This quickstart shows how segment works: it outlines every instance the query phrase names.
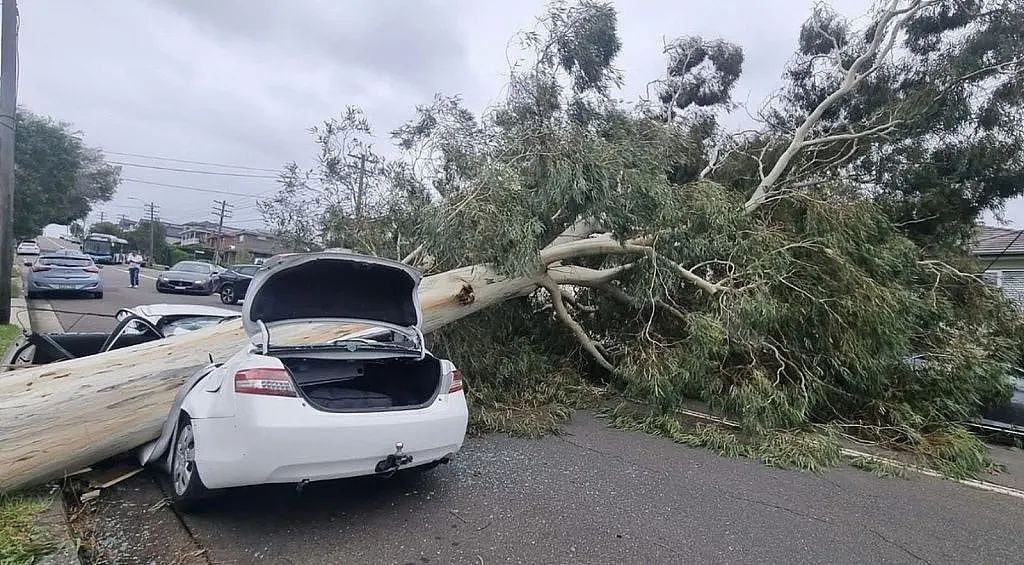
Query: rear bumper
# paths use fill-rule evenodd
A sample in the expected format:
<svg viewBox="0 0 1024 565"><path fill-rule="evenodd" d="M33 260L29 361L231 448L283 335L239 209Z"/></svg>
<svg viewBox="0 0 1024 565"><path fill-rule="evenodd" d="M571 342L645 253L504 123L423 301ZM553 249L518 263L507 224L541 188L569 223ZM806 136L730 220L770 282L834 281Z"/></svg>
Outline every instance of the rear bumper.
<svg viewBox="0 0 1024 565"><path fill-rule="evenodd" d="M62 280L50 280L44 279L40 280L29 277L26 281L26 291L35 293L48 292L85 292L94 293L103 291L103 285L102 280L92 279L74 280L76 279Z"/></svg>
<svg viewBox="0 0 1024 565"><path fill-rule="evenodd" d="M258 398L259 410L239 410L234 417L193 419L196 441L196 464L203 483L210 489L267 483L291 483L324 480L374 474L378 463L395 452L397 443L403 444L402 454L413 456L409 467L428 463L458 452L464 441L468 419L465 397L461 393L454 395L442 395L429 407L417 410L365 413L328 413L313 409L299 398Z"/></svg>

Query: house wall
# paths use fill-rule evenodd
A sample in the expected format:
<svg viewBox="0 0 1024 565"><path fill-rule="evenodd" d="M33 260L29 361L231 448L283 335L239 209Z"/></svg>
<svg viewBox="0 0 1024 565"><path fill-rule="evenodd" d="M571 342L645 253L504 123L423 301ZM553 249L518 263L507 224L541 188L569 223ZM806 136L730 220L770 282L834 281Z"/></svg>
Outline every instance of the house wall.
<svg viewBox="0 0 1024 565"><path fill-rule="evenodd" d="M1024 256L1003 256L996 259L982 257L978 258L982 268L985 268L985 279L1000 288L1006 296L1024 310Z"/></svg>

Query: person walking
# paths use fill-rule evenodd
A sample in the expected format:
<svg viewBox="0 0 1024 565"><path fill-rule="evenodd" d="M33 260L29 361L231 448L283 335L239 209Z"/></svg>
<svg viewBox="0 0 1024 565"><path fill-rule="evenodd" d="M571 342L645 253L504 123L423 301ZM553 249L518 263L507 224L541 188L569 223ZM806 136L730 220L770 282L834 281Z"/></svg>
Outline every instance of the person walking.
<svg viewBox="0 0 1024 565"><path fill-rule="evenodd" d="M137 251L133 250L127 257L128 266L128 270L130 277L130 288L136 288L139 286L139 282L141 266L143 259L141 255Z"/></svg>

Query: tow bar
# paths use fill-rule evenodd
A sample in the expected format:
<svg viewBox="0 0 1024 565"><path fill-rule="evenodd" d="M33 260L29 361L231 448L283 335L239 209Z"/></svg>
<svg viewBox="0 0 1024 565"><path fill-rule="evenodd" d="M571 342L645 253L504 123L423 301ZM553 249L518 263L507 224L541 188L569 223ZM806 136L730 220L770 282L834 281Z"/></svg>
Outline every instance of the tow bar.
<svg viewBox="0 0 1024 565"><path fill-rule="evenodd" d="M395 453L389 455L384 459L377 463L375 470L380 474L392 474L399 469L400 466L412 463L413 457L402 453L404 446L402 442L395 443Z"/></svg>

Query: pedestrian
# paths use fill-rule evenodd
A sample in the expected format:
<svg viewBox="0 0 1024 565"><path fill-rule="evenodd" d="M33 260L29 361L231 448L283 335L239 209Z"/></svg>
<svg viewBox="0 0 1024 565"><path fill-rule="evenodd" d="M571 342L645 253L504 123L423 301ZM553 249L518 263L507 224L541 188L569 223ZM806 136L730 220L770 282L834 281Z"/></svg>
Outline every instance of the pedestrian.
<svg viewBox="0 0 1024 565"><path fill-rule="evenodd" d="M142 256L135 249L127 256L128 270L130 277L130 288L136 288L139 286L139 281L141 265L143 260Z"/></svg>

